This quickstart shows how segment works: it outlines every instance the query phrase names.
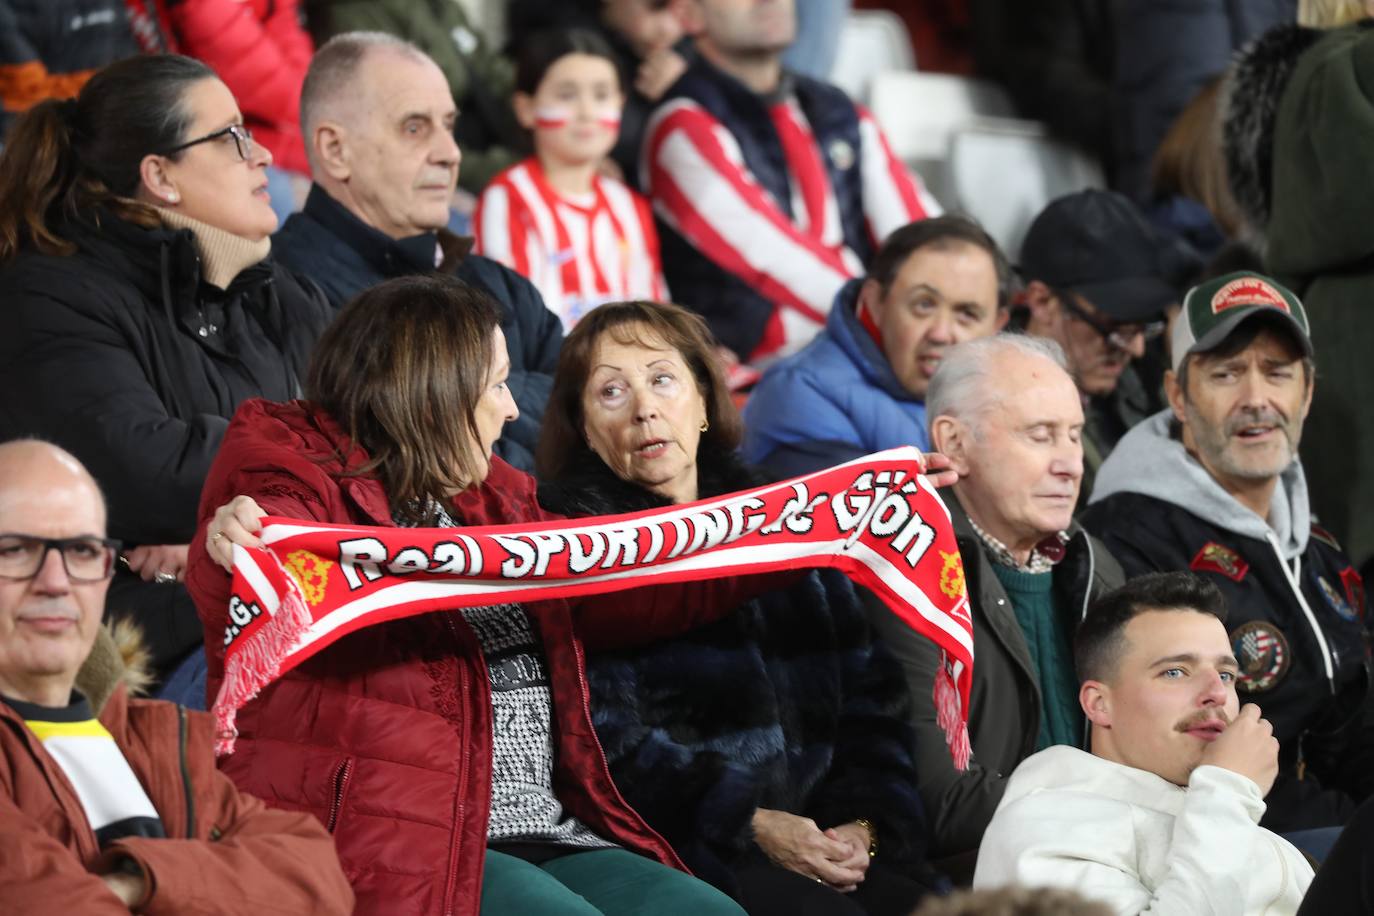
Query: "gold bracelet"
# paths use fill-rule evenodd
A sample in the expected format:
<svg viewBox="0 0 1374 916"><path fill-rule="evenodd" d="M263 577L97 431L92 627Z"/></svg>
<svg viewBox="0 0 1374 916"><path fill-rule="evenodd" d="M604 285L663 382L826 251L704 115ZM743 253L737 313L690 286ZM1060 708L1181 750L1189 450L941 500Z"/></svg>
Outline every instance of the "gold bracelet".
<svg viewBox="0 0 1374 916"><path fill-rule="evenodd" d="M870 857L875 856L878 848L878 836L876 828L870 820L863 818L857 818L852 822L868 831L869 839L868 853Z"/></svg>

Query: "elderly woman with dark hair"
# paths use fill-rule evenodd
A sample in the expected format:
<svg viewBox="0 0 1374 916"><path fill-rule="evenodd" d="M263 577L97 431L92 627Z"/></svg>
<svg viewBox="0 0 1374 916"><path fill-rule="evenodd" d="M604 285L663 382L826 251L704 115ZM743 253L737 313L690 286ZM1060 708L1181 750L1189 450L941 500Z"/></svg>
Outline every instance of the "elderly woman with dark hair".
<svg viewBox="0 0 1374 916"><path fill-rule="evenodd" d="M650 648L592 655L588 663L593 719L619 791L702 877L735 896L752 913L907 914L937 878L924 864L925 830L905 714L908 697L900 669L872 643L856 592L844 576L826 570L741 605L731 616ZM703 321L683 308L646 302L605 304L582 319L565 342L537 455L541 505L574 516L638 511L713 496L764 482L735 458L742 430Z"/></svg>

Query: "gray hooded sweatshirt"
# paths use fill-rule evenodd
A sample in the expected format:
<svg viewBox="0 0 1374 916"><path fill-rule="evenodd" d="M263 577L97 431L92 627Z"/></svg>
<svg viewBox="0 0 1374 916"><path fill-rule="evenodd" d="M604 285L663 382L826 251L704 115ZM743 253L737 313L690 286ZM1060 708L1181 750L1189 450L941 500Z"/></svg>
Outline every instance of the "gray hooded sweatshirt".
<svg viewBox="0 0 1374 916"><path fill-rule="evenodd" d="M1166 409L1131 428L1100 467L1089 502L1090 506L1117 493L1136 493L1176 505L1217 526L1274 545L1287 562L1304 554L1307 547L1311 521L1307 487L1301 463L1295 460L1282 472L1273 495L1268 522L1228 494L1198 461L1187 452L1182 443L1168 435L1173 411Z"/></svg>

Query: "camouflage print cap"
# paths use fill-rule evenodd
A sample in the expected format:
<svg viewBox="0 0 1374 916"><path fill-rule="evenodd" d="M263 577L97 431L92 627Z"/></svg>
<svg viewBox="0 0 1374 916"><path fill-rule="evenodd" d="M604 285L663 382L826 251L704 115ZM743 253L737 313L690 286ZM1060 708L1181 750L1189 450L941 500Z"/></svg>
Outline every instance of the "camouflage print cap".
<svg viewBox="0 0 1374 916"><path fill-rule="evenodd" d="M1308 319L1302 304L1295 294L1274 280L1256 273L1238 272L1225 275L1200 284L1189 291L1184 300L1181 312L1174 324L1171 349L1173 369L1176 373L1188 355L1207 352L1221 345L1241 323L1255 316L1262 316L1287 328L1306 356L1313 357Z"/></svg>

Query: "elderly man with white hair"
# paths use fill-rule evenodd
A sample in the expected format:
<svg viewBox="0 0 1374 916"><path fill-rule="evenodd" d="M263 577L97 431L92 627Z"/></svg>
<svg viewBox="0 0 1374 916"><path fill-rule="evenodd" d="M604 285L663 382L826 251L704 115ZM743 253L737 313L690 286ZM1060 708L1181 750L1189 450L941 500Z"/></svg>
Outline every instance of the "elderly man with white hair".
<svg viewBox="0 0 1374 916"><path fill-rule="evenodd" d="M352 912L354 898L325 827L306 813L268 809L260 800L239 792L214 764L211 717L167 702L129 699L129 681L136 681L137 636L104 631L100 621L118 544L106 537L106 507L93 477L71 454L44 442L20 440L0 445L0 884L4 913L261 913L340 914Z"/></svg>
<svg viewBox="0 0 1374 916"><path fill-rule="evenodd" d="M1071 651L1072 634L1090 599L1124 582L1122 570L1101 544L1072 520L1083 470L1081 399L1058 344L1044 339L1004 333L956 345L948 352L926 391L927 419L933 448L947 455L961 479L943 495L950 510L971 602L976 658L969 723L973 754L969 768L961 773L951 765L933 699L934 676L940 662L939 649L886 614L871 615L880 635L904 665L912 694L920 788L934 832L933 852L953 877L970 876L980 839L1002 796L1007 776L1019 762L1042 748L1059 744L1081 745L1085 736ZM959 587L956 574L948 576L951 589Z"/></svg>

